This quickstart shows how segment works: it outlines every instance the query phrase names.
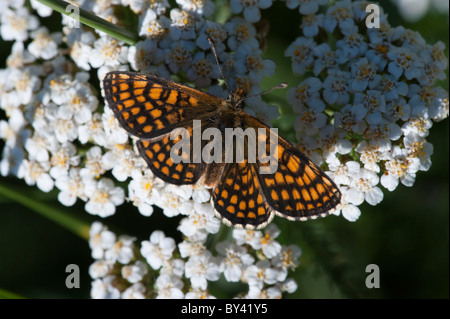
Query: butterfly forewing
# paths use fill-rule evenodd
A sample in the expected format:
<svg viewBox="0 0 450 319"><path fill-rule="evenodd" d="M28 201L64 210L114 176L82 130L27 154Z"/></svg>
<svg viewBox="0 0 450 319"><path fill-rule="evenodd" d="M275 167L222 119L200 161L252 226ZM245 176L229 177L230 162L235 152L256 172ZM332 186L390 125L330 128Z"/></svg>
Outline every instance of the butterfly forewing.
<svg viewBox="0 0 450 319"><path fill-rule="evenodd" d="M108 105L114 112L122 127L131 134L140 138L150 139L170 132L180 126L187 125L195 119L215 111L221 99L206 93L153 76L137 74L129 72L116 71L106 74L102 82L103 92Z"/></svg>

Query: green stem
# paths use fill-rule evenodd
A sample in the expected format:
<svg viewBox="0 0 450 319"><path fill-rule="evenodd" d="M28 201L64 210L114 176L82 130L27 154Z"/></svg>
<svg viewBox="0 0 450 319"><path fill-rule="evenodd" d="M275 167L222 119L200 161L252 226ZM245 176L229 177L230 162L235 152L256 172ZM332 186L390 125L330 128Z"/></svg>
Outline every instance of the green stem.
<svg viewBox="0 0 450 319"><path fill-rule="evenodd" d="M25 297L14 293L0 288L0 299L26 299Z"/></svg>
<svg viewBox="0 0 450 319"><path fill-rule="evenodd" d="M90 225L87 223L75 217L64 211L54 207L53 206L36 200L25 195L21 192L10 187L9 185L5 187L5 186L0 184L0 195L4 196L22 205L60 225L83 239L88 240L89 238L89 231Z"/></svg>
<svg viewBox="0 0 450 319"><path fill-rule="evenodd" d="M93 14L85 10L65 1L59 0L38 0L43 4L62 14L67 15L84 24L93 28L98 31L101 31L124 42L129 45L133 45L137 43L138 38L135 34ZM72 10L76 7L79 11L77 12Z"/></svg>

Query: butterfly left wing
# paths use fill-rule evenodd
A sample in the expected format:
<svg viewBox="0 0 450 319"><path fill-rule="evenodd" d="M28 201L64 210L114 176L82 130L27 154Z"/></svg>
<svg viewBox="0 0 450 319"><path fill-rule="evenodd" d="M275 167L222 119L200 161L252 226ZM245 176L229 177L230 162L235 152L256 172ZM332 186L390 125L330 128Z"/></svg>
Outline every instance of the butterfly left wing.
<svg viewBox="0 0 450 319"><path fill-rule="evenodd" d="M153 76L123 71L114 71L106 74L102 82L102 91L108 105L113 111L121 126L130 134L140 138L149 139L157 137L170 132L177 127L183 127L189 124L194 119L213 113L223 100L220 98L184 85Z"/></svg>

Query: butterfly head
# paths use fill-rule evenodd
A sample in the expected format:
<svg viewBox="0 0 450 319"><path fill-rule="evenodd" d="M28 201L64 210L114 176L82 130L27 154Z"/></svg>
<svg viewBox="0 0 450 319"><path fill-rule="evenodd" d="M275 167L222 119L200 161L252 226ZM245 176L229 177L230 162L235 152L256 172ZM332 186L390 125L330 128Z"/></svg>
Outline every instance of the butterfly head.
<svg viewBox="0 0 450 319"><path fill-rule="evenodd" d="M244 94L244 92L242 88L239 88L235 91L229 94L227 101L228 104L234 108L243 109L244 107L244 103L243 103L245 99Z"/></svg>

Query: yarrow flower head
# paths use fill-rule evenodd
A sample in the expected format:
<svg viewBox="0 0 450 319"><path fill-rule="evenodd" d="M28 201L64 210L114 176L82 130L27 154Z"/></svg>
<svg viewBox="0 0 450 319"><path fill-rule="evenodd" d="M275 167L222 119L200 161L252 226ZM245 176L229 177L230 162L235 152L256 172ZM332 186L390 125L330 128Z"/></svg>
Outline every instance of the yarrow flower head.
<svg viewBox="0 0 450 319"><path fill-rule="evenodd" d="M282 243L279 228L274 223L261 230L233 229L226 237L210 203L212 191L204 185L171 185L156 177L138 154L135 142L121 127L112 110L104 105L98 84L108 72L116 70L149 73L167 79L175 77L209 93L226 98L224 79L233 91L240 87L248 97L245 111L268 124L282 114L291 117L299 148L326 171L339 187L343 195L341 207L334 213L350 221L358 220L363 202L376 205L382 202L385 190L393 191L400 185L413 186L417 173L430 169L433 146L426 140L434 123L449 117L448 92L434 84L444 78L448 63L443 42L430 45L415 31L390 26L387 15L381 12L380 28L364 29L365 1L338 0L329 5L327 0L285 0L286 7L302 14L298 37L286 46L284 53L291 61L292 74L299 80L286 93L286 100L293 110L279 110L260 97L262 79L275 74L277 64L264 56L267 28L262 15L272 4L273 0L231 0L226 15L217 14L219 8L211 0L99 1L76 1L81 7L117 25L135 25L139 39L131 45L108 34L82 26L73 27L73 22L63 16L61 32L40 24L53 12L33 0L30 8L21 1L10 1L0 4L0 33L2 40L11 41L12 48L4 69L0 69L0 137L4 142L0 164L0 175L13 175L45 192L55 191L59 202L67 207L82 202L86 212L99 218L111 217L124 202L147 218L160 214L177 221L178 236L170 237L168 232L153 230L144 241L133 236L114 234L104 223L94 222L90 231L89 244L94 261L88 271L92 279L91 294L92 298L214 298L218 280L241 282L243 290L230 297L247 298L278 298L297 290L297 283L288 276L300 266L301 249L295 245ZM127 8L128 15L119 15L121 5ZM212 53L209 38L213 41L217 56ZM134 14L136 19L127 22L125 17Z"/></svg>

